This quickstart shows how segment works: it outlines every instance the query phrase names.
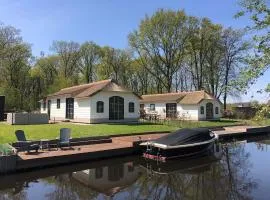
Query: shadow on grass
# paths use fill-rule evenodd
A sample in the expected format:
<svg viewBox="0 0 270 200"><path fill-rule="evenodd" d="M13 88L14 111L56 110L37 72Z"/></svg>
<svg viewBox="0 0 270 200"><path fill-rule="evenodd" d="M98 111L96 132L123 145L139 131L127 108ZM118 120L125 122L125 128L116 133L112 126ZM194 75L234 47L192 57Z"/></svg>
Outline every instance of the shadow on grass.
<svg viewBox="0 0 270 200"><path fill-rule="evenodd" d="M140 126L155 125L160 125L160 123L145 122L137 122L131 123L128 122L124 123L106 123L106 125L118 125L133 126Z"/></svg>
<svg viewBox="0 0 270 200"><path fill-rule="evenodd" d="M151 122L152 121L148 121L132 122L121 122L117 123L117 122L110 123L106 123L106 125L116 125L133 126L140 126L157 125L169 125L175 123L179 123L192 125L192 124L209 123L213 123L213 125L216 123L230 124L237 123L241 123L241 121L232 119L227 119L213 120L195 121L183 120L179 120L175 119L177 120L159 120Z"/></svg>
<svg viewBox="0 0 270 200"><path fill-rule="evenodd" d="M241 122L241 121L233 119L223 119L219 120L210 120L200 121L203 122L211 122L216 123L214 122L225 123L234 123Z"/></svg>

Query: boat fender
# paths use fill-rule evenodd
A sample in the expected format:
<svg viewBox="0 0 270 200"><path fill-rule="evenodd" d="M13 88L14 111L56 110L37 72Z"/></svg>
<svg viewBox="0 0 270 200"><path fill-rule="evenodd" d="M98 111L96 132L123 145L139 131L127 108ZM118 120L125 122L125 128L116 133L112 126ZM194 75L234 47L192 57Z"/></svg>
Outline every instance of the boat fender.
<svg viewBox="0 0 270 200"><path fill-rule="evenodd" d="M211 137L214 137L215 135L215 133L211 131L209 132L211 133L209 133Z"/></svg>

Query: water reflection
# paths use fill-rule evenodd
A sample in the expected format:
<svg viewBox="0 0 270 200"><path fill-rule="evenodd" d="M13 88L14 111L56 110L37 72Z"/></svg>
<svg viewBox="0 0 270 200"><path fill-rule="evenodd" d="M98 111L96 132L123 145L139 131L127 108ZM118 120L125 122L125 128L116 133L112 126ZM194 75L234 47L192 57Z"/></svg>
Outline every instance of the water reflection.
<svg viewBox="0 0 270 200"><path fill-rule="evenodd" d="M256 182L250 177L248 175L251 165L249 161L249 154L244 151L244 145L240 144L237 144L230 147L226 145L222 146L223 153L219 160L214 156L208 156L204 158L198 158L195 160L189 160L164 164L149 163L147 162L143 165L147 172L139 179L138 184L140 191L137 196L132 198L139 199L148 199L146 198L155 199L251 199L251 193L252 189L256 188Z"/></svg>
<svg viewBox="0 0 270 200"><path fill-rule="evenodd" d="M89 169L73 173L72 176L75 180L89 187L98 192L106 195L107 196L112 196L128 186L134 183L138 178L141 174L141 168L138 166L134 166L134 162L129 162L122 164L114 165L98 168L93 169Z"/></svg>
<svg viewBox="0 0 270 200"><path fill-rule="evenodd" d="M136 199L189 199L193 200L202 199L257 199L254 194L258 195L259 185L263 183L254 175L259 164L263 163L265 159L260 159L258 156L262 150L266 153L269 141L265 140L254 143L236 142L215 146L212 153L207 156L164 163L146 160L140 157L128 157L99 161L40 170L33 172L28 172L6 176L0 178L0 199L50 199L54 200L71 199ZM259 194L262 199L269 196L270 191L266 190ZM253 156L252 155L256 155L256 163Z"/></svg>

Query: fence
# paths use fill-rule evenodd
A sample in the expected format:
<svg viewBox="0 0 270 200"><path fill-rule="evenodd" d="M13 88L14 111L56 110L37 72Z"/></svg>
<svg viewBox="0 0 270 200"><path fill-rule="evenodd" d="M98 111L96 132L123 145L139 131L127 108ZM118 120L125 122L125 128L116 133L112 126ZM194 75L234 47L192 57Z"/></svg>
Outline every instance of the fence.
<svg viewBox="0 0 270 200"><path fill-rule="evenodd" d="M8 113L7 116L7 123L14 125L19 125L36 124L47 124L49 121L48 115L47 114L33 113Z"/></svg>

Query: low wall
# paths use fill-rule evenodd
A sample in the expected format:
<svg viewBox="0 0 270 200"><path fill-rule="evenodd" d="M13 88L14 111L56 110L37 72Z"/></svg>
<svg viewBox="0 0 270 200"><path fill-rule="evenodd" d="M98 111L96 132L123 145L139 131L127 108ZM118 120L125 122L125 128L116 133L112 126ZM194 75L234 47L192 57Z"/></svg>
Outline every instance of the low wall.
<svg viewBox="0 0 270 200"><path fill-rule="evenodd" d="M7 116L7 123L14 125L19 125L36 124L47 124L49 121L48 115L47 114L31 113L8 113Z"/></svg>

